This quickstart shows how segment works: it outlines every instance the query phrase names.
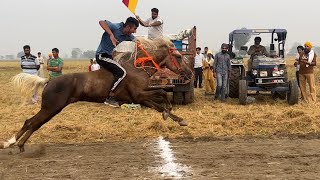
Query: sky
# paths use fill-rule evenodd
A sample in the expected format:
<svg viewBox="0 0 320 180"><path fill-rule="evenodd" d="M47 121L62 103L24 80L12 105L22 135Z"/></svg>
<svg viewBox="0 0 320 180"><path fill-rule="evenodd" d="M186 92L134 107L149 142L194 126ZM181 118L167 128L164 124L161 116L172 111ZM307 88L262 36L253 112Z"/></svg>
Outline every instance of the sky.
<svg viewBox="0 0 320 180"><path fill-rule="evenodd" d="M230 0L226 1L206 0L139 0L136 12L142 19L148 19L151 15L150 10L154 7L159 8L159 16L164 20L164 34L176 34L185 29L189 29L196 25L197 29L197 46L203 47L208 46L210 50L218 51L221 44L228 41L228 35L232 30L244 27L249 28L283 28L288 30L287 43L287 51L292 46L294 42L303 42L308 41L312 42L314 46L319 46L320 23L318 19L319 15L320 4L320 0L306 0L302 1L294 0ZM96 50L99 44L103 31L99 25L99 20L108 20L112 22L120 22L125 21L127 17L133 16L129 10L122 4L122 0L5 0L1 0L0 13L0 55L16 54L21 51L25 44L30 44L32 53L35 54L40 51L47 55L54 47L59 48L62 56L70 56L72 48L79 48L83 51L90 50ZM137 35L143 35L147 34L147 28L140 26L137 31ZM270 42L265 42L267 46Z"/></svg>

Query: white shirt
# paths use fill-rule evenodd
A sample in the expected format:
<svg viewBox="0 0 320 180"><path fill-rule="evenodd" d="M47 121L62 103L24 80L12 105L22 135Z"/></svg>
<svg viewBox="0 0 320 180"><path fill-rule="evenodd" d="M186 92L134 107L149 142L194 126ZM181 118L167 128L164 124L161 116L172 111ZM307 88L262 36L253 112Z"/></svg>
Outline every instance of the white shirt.
<svg viewBox="0 0 320 180"><path fill-rule="evenodd" d="M203 54L196 54L195 59L194 68L197 68L202 67L202 63L204 58Z"/></svg>
<svg viewBox="0 0 320 180"><path fill-rule="evenodd" d="M37 57L37 61L38 60L40 64L44 64L44 59L41 55L40 57Z"/></svg>
<svg viewBox="0 0 320 180"><path fill-rule="evenodd" d="M295 61L296 59L296 65L297 63L296 67L296 71L299 71L300 67L299 60L300 56L298 52L296 55Z"/></svg>
<svg viewBox="0 0 320 180"><path fill-rule="evenodd" d="M314 57L314 52L315 51L311 50L310 51L308 54L308 63L311 63L313 61ZM307 63L306 67L310 66L308 64Z"/></svg>
<svg viewBox="0 0 320 180"><path fill-rule="evenodd" d="M159 16L155 19L150 18L146 20L146 23L149 25L154 23L155 22L159 22L162 24L158 26L154 26L148 27L148 39L151 39L152 40L156 38L162 38L163 36L163 21Z"/></svg>
<svg viewBox="0 0 320 180"><path fill-rule="evenodd" d="M96 71L100 69L100 65L98 64L92 64L91 67L91 71Z"/></svg>

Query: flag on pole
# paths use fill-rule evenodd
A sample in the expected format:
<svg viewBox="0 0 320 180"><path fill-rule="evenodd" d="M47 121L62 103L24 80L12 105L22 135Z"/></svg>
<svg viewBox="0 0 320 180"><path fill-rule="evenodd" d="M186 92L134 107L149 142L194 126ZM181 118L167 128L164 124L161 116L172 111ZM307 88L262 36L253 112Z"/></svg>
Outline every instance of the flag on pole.
<svg viewBox="0 0 320 180"><path fill-rule="evenodd" d="M134 14L135 14L136 7L138 2L138 0L124 0L122 1L127 8Z"/></svg>

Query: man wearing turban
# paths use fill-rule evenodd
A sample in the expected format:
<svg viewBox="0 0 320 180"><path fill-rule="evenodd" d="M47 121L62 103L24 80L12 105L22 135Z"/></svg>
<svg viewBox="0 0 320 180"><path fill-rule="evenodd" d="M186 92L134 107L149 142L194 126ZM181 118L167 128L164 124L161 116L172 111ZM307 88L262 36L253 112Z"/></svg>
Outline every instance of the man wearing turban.
<svg viewBox="0 0 320 180"><path fill-rule="evenodd" d="M308 102L313 101L311 102L316 102L316 96L315 79L313 67L316 65L316 59L317 57L315 53L312 49L312 45L309 41L304 44L305 48L305 52L300 54L300 64L299 75L300 87L302 98L304 101ZM310 89L310 95L307 94L306 89L306 84L308 84Z"/></svg>

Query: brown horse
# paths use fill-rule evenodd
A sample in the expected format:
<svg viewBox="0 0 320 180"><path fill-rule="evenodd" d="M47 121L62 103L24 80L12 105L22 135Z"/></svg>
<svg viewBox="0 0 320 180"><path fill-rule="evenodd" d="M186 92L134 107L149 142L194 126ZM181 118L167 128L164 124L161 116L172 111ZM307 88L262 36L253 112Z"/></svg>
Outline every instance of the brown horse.
<svg viewBox="0 0 320 180"><path fill-rule="evenodd" d="M172 106L167 97L167 93L162 89L148 89L150 75L157 73L157 66L165 67L178 74L184 74L191 79L192 71L181 59L181 55L178 51L174 49L174 45L169 41L162 39L152 41L140 39L141 47L136 49L135 53L120 53L114 58L121 57L121 62L123 66L127 71L127 75L116 89L114 97L118 101L124 103L137 103L154 109L162 113L164 119L169 117L183 126L188 125L183 119L171 113ZM113 74L102 68L101 70L92 72L68 74L48 81L39 77L21 73L15 76L12 81L17 85L22 86L30 90L45 84L46 85L42 93L42 99L41 108L39 112L31 118L26 120L23 126L17 134L3 144L0 148L6 148L14 144L19 140L18 145L22 153L24 150L24 144L35 131L57 114L65 107L70 104L78 101L99 102L103 102L108 95L112 85ZM140 59L150 60L143 66L137 67L133 60ZM160 98L165 103L165 107L158 103Z"/></svg>

